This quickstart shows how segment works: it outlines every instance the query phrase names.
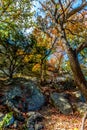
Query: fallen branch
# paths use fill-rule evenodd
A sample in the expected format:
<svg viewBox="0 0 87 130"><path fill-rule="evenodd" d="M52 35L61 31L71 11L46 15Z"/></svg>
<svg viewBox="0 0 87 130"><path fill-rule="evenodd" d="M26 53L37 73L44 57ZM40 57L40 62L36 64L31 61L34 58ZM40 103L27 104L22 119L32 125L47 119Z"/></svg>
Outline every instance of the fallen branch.
<svg viewBox="0 0 87 130"><path fill-rule="evenodd" d="M84 127L85 121L87 117L87 113L86 111L82 119L81 130L84 130Z"/></svg>

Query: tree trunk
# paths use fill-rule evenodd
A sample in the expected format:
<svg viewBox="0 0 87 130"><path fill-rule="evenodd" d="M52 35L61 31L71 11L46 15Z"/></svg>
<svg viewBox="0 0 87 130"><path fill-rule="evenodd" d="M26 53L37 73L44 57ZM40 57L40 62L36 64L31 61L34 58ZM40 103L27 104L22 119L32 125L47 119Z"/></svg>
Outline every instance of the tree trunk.
<svg viewBox="0 0 87 130"><path fill-rule="evenodd" d="M81 69L80 64L78 60L78 56L75 49L74 51L70 46L70 44L69 44L67 39L65 29L64 31L63 25L61 25L61 29L62 33L61 32L62 41L65 46L65 48L69 58L71 68L74 78L74 80L77 87L78 85L79 90L81 91L84 96L86 100L87 103L87 83L84 75L83 74L82 70Z"/></svg>
<svg viewBox="0 0 87 130"><path fill-rule="evenodd" d="M10 72L9 78L12 79L13 77L13 73Z"/></svg>
<svg viewBox="0 0 87 130"><path fill-rule="evenodd" d="M42 59L41 64L41 80L40 78L41 82L40 80L41 84L43 84L45 80L44 77L44 64Z"/></svg>
<svg viewBox="0 0 87 130"><path fill-rule="evenodd" d="M44 60L44 69L43 67L44 71L44 81L46 81L46 66L47 68L46 64L46 60Z"/></svg>
<svg viewBox="0 0 87 130"><path fill-rule="evenodd" d="M76 52L71 49L73 48L68 48L67 51L69 57L72 73L73 71L74 80L79 89L83 94L86 100L87 103L87 83L82 71L77 57Z"/></svg>

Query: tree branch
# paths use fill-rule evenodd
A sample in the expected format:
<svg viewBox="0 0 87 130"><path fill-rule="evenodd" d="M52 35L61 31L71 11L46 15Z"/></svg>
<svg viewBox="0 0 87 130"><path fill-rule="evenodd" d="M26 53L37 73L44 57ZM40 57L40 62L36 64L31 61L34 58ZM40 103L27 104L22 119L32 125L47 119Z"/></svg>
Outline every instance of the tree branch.
<svg viewBox="0 0 87 130"><path fill-rule="evenodd" d="M65 20L65 13L63 5L61 1L62 0L59 0L60 8L61 6L63 16L63 20Z"/></svg>
<svg viewBox="0 0 87 130"><path fill-rule="evenodd" d="M39 1L40 5L42 6L44 11L48 11L51 18L54 16L52 15L53 13L51 9L46 6L46 5Z"/></svg>
<svg viewBox="0 0 87 130"><path fill-rule="evenodd" d="M55 37L55 38L50 49L50 51L41 59L43 60L50 55L51 51L53 50L54 46L58 40L58 37Z"/></svg>
<svg viewBox="0 0 87 130"><path fill-rule="evenodd" d="M86 6L87 6L87 2L85 2L85 3L78 7L72 10L67 14L66 19L69 19L71 16L80 11Z"/></svg>
<svg viewBox="0 0 87 130"><path fill-rule="evenodd" d="M87 42L84 42L80 44L79 45L77 48L76 51L77 54L82 50L85 48L87 48Z"/></svg>
<svg viewBox="0 0 87 130"><path fill-rule="evenodd" d="M51 1L54 5L55 7L56 4L55 0L51 0Z"/></svg>
<svg viewBox="0 0 87 130"><path fill-rule="evenodd" d="M87 117L87 111L84 115L84 118L83 116L82 121L81 130L84 130L84 124Z"/></svg>
<svg viewBox="0 0 87 130"><path fill-rule="evenodd" d="M73 35L75 35L79 37L84 38L83 36L73 32L68 28L64 28L71 33Z"/></svg>

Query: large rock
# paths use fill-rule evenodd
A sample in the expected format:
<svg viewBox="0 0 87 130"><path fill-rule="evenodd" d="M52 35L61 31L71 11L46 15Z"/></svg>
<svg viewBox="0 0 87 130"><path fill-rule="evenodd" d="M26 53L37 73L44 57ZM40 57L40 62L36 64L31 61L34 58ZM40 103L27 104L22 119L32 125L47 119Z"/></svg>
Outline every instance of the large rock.
<svg viewBox="0 0 87 130"><path fill-rule="evenodd" d="M29 117L26 122L26 127L27 125L28 130L42 130L43 128L43 127L42 123L41 123L44 117L39 113L37 112L31 112L28 114L26 115L29 116Z"/></svg>
<svg viewBox="0 0 87 130"><path fill-rule="evenodd" d="M74 94L73 95L77 98L77 100L82 102L86 102L85 98L81 92L82 91L76 91L72 93Z"/></svg>
<svg viewBox="0 0 87 130"><path fill-rule="evenodd" d="M53 104L59 111L60 109L60 112L66 115L73 113L72 107L69 102L70 101L66 98L67 96L66 95L62 93L57 93L55 92L50 95L52 96L50 96Z"/></svg>
<svg viewBox="0 0 87 130"><path fill-rule="evenodd" d="M28 111L31 111L34 110L32 111L37 110L41 108L41 105L42 107L45 102L45 98L43 94L41 93L40 89L38 89L36 85L32 82L29 82L25 84L25 87L29 87L27 91L31 92L30 93L29 95L27 92L27 96L26 101L28 107Z"/></svg>
<svg viewBox="0 0 87 130"><path fill-rule="evenodd" d="M6 92L4 101L5 103L6 104L14 109L15 108L16 108L21 111L31 111L40 109L44 104L45 102L45 98L44 96L39 89L36 84L32 83L34 82L30 80L30 81L25 83L21 85L18 85L14 86L14 84L8 92Z"/></svg>
<svg viewBox="0 0 87 130"><path fill-rule="evenodd" d="M75 103L74 104L74 105L76 109L79 113L84 114L87 110L87 104L82 102L77 102Z"/></svg>

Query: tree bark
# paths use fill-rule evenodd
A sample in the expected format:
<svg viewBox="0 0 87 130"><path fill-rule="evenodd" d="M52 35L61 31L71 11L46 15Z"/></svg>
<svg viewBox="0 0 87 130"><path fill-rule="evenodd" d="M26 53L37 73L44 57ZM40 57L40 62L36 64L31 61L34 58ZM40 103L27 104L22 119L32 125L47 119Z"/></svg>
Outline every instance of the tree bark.
<svg viewBox="0 0 87 130"><path fill-rule="evenodd" d="M12 79L13 79L13 73L10 72L9 78Z"/></svg>
<svg viewBox="0 0 87 130"><path fill-rule="evenodd" d="M41 82L40 80L41 84L43 84L45 80L44 73L44 60L41 60L41 80L40 78Z"/></svg>
<svg viewBox="0 0 87 130"><path fill-rule="evenodd" d="M83 94L86 100L87 103L87 83L82 71L77 57L76 52L71 49L73 48L68 48L67 51L69 57L71 69L73 73L74 79L76 86L78 86L79 89Z"/></svg>
<svg viewBox="0 0 87 130"><path fill-rule="evenodd" d="M78 60L78 54L76 50L73 50L68 41L67 38L65 30L63 26L63 24L61 24L61 33L62 31L61 35L62 41L66 48L65 49L69 58L71 68L74 78L74 79L76 86L78 86L79 89L82 93L85 98L85 99L87 103L87 82L84 75L83 74L82 70L81 69L80 64Z"/></svg>

